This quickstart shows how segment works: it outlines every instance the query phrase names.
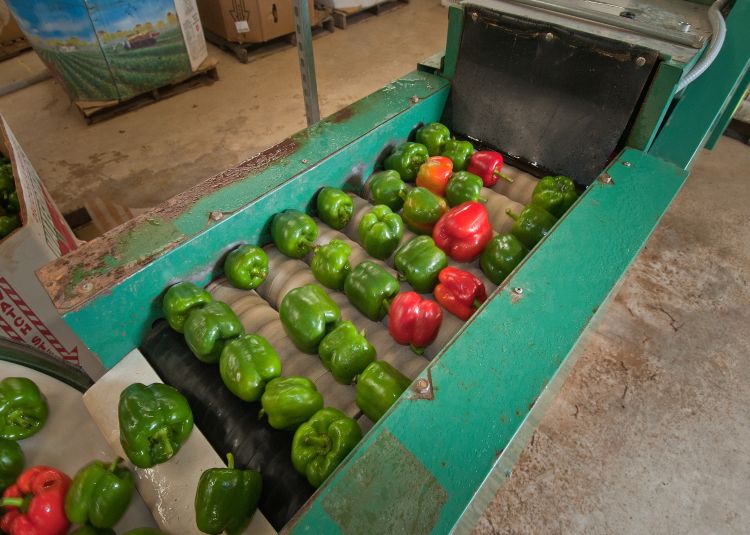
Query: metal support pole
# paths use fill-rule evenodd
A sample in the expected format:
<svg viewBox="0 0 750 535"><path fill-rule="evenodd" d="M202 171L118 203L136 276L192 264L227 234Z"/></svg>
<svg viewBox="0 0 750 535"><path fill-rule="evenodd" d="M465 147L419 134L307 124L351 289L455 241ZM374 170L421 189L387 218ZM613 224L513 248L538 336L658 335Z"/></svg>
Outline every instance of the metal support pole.
<svg viewBox="0 0 750 535"><path fill-rule="evenodd" d="M312 41L310 14L308 2L314 0L293 0L296 38L300 69L307 121L308 126L319 121L320 117Z"/></svg>

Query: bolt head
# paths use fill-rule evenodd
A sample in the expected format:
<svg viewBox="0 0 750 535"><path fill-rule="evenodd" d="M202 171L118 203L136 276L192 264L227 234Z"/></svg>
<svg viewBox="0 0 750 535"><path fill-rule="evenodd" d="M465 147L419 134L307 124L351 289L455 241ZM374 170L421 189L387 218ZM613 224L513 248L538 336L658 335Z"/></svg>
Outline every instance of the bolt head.
<svg viewBox="0 0 750 535"><path fill-rule="evenodd" d="M429 391L429 384L427 380L422 378L421 378L416 381L415 385L415 389L419 392L421 393L425 393Z"/></svg>
<svg viewBox="0 0 750 535"><path fill-rule="evenodd" d="M301 163L306 164L308 163L308 160L307 159L303 159L302 158Z"/></svg>
<svg viewBox="0 0 750 535"><path fill-rule="evenodd" d="M628 161L624 161L623 163L622 161L622 165L626 167L631 167L632 165L632 163Z"/></svg>
<svg viewBox="0 0 750 535"><path fill-rule="evenodd" d="M681 21L678 23L678 27L680 31L686 33L690 31L692 27L690 23L685 21Z"/></svg>
<svg viewBox="0 0 750 535"><path fill-rule="evenodd" d="M414 104L418 103L420 100L421 99L417 96L415 95L411 97L410 100L411 103Z"/></svg>
<svg viewBox="0 0 750 535"><path fill-rule="evenodd" d="M214 221L219 221L224 218L223 217L223 213L220 211L212 211L210 214L210 219Z"/></svg>
<svg viewBox="0 0 750 535"><path fill-rule="evenodd" d="M635 60L636 65L640 67L641 66L645 65L646 61L646 60L644 57L640 56Z"/></svg>
<svg viewBox="0 0 750 535"><path fill-rule="evenodd" d="M477 12L473 12L472 11L471 16L472 21L476 22L478 19L478 14Z"/></svg>
<svg viewBox="0 0 750 535"><path fill-rule="evenodd" d="M547 41L551 41L554 39L554 35L552 32L548 32L547 34L546 32L545 39Z"/></svg>
<svg viewBox="0 0 750 535"><path fill-rule="evenodd" d="M600 182L601 182L605 184L610 184L614 181L609 173L603 173L599 178Z"/></svg>
<svg viewBox="0 0 750 535"><path fill-rule="evenodd" d="M523 288L519 287L516 287L512 290L514 294L518 295L522 295L524 291Z"/></svg>

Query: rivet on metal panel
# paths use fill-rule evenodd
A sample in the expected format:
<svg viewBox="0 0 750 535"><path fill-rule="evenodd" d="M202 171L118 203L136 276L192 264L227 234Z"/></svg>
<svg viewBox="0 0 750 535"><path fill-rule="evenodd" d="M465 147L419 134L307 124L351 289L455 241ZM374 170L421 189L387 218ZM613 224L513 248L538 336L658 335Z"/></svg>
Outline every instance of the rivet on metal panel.
<svg viewBox="0 0 750 535"><path fill-rule="evenodd" d="M685 33L686 33L690 31L692 27L690 23L685 21L680 21L678 24L679 30Z"/></svg>
<svg viewBox="0 0 750 535"><path fill-rule="evenodd" d="M646 61L645 57L639 56L636 60L635 62L637 66L641 67L641 66L645 65Z"/></svg>
<svg viewBox="0 0 750 535"><path fill-rule="evenodd" d="M521 300L523 296L524 291L523 288L519 287L514 287L511 291L511 302L514 304Z"/></svg>
<svg viewBox="0 0 750 535"><path fill-rule="evenodd" d="M420 98L416 95L415 95L410 98L410 102L413 104L417 104L420 100Z"/></svg>
<svg viewBox="0 0 750 535"><path fill-rule="evenodd" d="M603 173L603 174L599 176L599 181L604 184L614 184L614 182L610 174L608 173Z"/></svg>
<svg viewBox="0 0 750 535"><path fill-rule="evenodd" d="M630 167L632 166L631 162L627 161L623 161L625 162L622 162L622 165L626 167Z"/></svg>
<svg viewBox="0 0 750 535"><path fill-rule="evenodd" d="M222 212L220 211L211 211L209 215L210 219L214 221L220 221L224 216Z"/></svg>
<svg viewBox="0 0 750 535"><path fill-rule="evenodd" d="M551 41L554 39L554 35L552 32L548 32L547 34L546 32L545 39L547 41Z"/></svg>
<svg viewBox="0 0 750 535"><path fill-rule="evenodd" d="M427 378L420 378L415 381L413 385L412 389L415 395L412 396L413 399L426 399L430 400L434 399L433 391L432 387L430 370L428 368L427 373Z"/></svg>
<svg viewBox="0 0 750 535"><path fill-rule="evenodd" d="M306 159L302 159L301 162L303 164L307 164L308 162L308 160Z"/></svg>
<svg viewBox="0 0 750 535"><path fill-rule="evenodd" d="M472 21L476 22L478 19L478 13L476 12L472 12L470 16L471 16Z"/></svg>
<svg viewBox="0 0 750 535"><path fill-rule="evenodd" d="M523 288L519 287L515 287L512 291L514 294L519 295L519 296L523 294Z"/></svg>

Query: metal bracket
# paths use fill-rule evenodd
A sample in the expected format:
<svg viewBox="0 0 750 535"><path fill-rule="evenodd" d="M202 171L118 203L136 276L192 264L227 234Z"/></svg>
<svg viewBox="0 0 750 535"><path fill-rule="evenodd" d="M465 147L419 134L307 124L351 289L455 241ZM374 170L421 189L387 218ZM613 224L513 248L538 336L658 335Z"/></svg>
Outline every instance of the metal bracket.
<svg viewBox="0 0 750 535"><path fill-rule="evenodd" d="M293 0L293 4L295 20L295 30L301 77L305 105L306 117L308 126L320 121L320 116L314 60L310 15L308 2L312 0Z"/></svg>

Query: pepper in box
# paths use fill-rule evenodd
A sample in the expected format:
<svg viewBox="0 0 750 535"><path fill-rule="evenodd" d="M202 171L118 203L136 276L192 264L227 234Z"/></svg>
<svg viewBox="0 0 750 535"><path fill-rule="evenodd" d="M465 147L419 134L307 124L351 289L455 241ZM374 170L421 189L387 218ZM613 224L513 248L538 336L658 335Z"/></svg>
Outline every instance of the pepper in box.
<svg viewBox="0 0 750 535"><path fill-rule="evenodd" d="M0 381L0 438L12 440L19 440L30 437L42 429L47 420L48 414L48 407L46 399L34 382L27 378L21 377L8 377Z"/></svg>
<svg viewBox="0 0 750 535"><path fill-rule="evenodd" d="M127 468L120 465L122 459L117 458L114 462L106 464L99 460L95 460L84 467L75 475L65 499L65 513L70 521L77 524L88 524L97 528L112 528L122 517L126 511L132 498L134 487L133 476Z"/></svg>

